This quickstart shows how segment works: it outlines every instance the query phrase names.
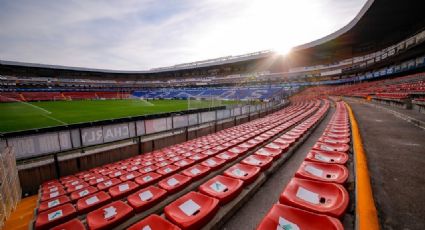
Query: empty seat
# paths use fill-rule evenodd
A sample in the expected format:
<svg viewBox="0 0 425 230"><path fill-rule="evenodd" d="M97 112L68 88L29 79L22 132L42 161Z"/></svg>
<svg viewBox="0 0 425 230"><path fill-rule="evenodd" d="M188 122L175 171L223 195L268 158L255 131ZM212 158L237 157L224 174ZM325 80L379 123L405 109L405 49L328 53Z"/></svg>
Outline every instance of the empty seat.
<svg viewBox="0 0 425 230"><path fill-rule="evenodd" d="M226 161L220 158L214 157L212 157L208 159L202 162L201 161L201 165L207 166L211 168L213 170L217 169L221 167L222 167L225 162Z"/></svg>
<svg viewBox="0 0 425 230"><path fill-rule="evenodd" d="M148 166L141 169L138 171L141 172L143 174L147 173L152 172L158 169L158 168L159 167L155 166L151 165L153 166Z"/></svg>
<svg viewBox="0 0 425 230"><path fill-rule="evenodd" d="M84 214L96 209L110 201L111 199L110 195L104 191L100 191L92 195L87 196L78 200L76 204L76 208L77 208L79 214Z"/></svg>
<svg viewBox="0 0 425 230"><path fill-rule="evenodd" d="M330 143L316 142L316 143L313 147L313 149L319 150L330 151L335 151L347 153L349 149L349 145L341 143L342 144L334 143Z"/></svg>
<svg viewBox="0 0 425 230"><path fill-rule="evenodd" d="M122 182L117 178L113 178L108 180L107 180L103 182L97 184L97 188L100 190L106 190L113 186L118 184Z"/></svg>
<svg viewBox="0 0 425 230"><path fill-rule="evenodd" d="M63 189L57 189L57 190L53 192L43 193L41 196L40 201L44 201L51 200L51 199L59 197L67 194L67 192Z"/></svg>
<svg viewBox="0 0 425 230"><path fill-rule="evenodd" d="M80 220L76 219L73 219L69 221L54 227L50 230L86 230L85 226L84 225Z"/></svg>
<svg viewBox="0 0 425 230"><path fill-rule="evenodd" d="M226 170L225 169L224 175L234 178L243 180L245 185L252 183L255 179L259 176L261 168L259 167L243 164L238 163L231 167Z"/></svg>
<svg viewBox="0 0 425 230"><path fill-rule="evenodd" d="M35 229L37 230L42 229L40 230L49 229L59 224L67 221L77 216L77 213L74 207L74 206L69 203L65 203L67 204L64 204L48 210L44 212L39 213L35 221Z"/></svg>
<svg viewBox="0 0 425 230"><path fill-rule="evenodd" d="M168 175L180 169L180 167L175 165L173 165L171 164L157 170L155 171L158 173L164 175Z"/></svg>
<svg viewBox="0 0 425 230"><path fill-rule="evenodd" d="M256 230L269 230L304 229L315 229L338 230L344 230L343 226L340 221L336 218L310 212L293 207L285 205L279 204L275 204L269 211L259 224Z"/></svg>
<svg viewBox="0 0 425 230"><path fill-rule="evenodd" d="M248 145L250 144L246 144L249 146L244 146L244 144L241 144L241 145L228 149L227 152L228 152L234 153L240 156L243 155L248 152L251 148L255 147L255 145L253 146Z"/></svg>
<svg viewBox="0 0 425 230"><path fill-rule="evenodd" d="M70 201L69 197L64 195L65 196L56 197L58 198L53 199L43 202L40 203L38 208L38 212L42 212L60 205L62 205L70 202Z"/></svg>
<svg viewBox="0 0 425 230"><path fill-rule="evenodd" d="M342 185L331 183L319 182L317 181L293 178L288 184L280 196L279 203L285 204L304 209L309 211L339 217L344 213L348 205L349 199L348 193Z"/></svg>
<svg viewBox="0 0 425 230"><path fill-rule="evenodd" d="M97 184L110 179L109 177L100 175L98 176L94 176L96 177L90 180L89 181L89 185L93 186L96 185L97 185Z"/></svg>
<svg viewBox="0 0 425 230"><path fill-rule="evenodd" d="M91 230L111 229L111 228L115 227L126 220L133 215L133 208L122 201L115 201L87 214L86 218L87 224Z"/></svg>
<svg viewBox="0 0 425 230"><path fill-rule="evenodd" d="M238 155L238 154L231 152L226 151L221 153L217 155L216 156L216 157L224 160L227 162L231 161L239 156Z"/></svg>
<svg viewBox="0 0 425 230"><path fill-rule="evenodd" d="M192 230L199 229L205 225L212 218L213 218L219 207L218 205L219 201L216 199L202 194L197 192L192 191L176 200L168 205L164 209L164 213L167 219L171 220L174 223L181 228L187 230Z"/></svg>
<svg viewBox="0 0 425 230"><path fill-rule="evenodd" d="M180 167L181 169L186 168L194 164L195 162L195 160L187 158L186 158L184 159L183 159L174 163L176 165Z"/></svg>
<svg viewBox="0 0 425 230"><path fill-rule="evenodd" d="M351 139L343 137L339 138L335 137L322 136L317 140L320 142L326 143L343 144L347 144L351 141L349 140Z"/></svg>
<svg viewBox="0 0 425 230"><path fill-rule="evenodd" d="M196 154L187 158L194 160L196 162L198 162L207 158L209 156L207 155L206 155L198 153L199 154Z"/></svg>
<svg viewBox="0 0 425 230"><path fill-rule="evenodd" d="M90 186L85 188L71 193L70 196L71 200L73 200L74 201L86 196L94 193L98 191L98 189L94 187Z"/></svg>
<svg viewBox="0 0 425 230"><path fill-rule="evenodd" d="M139 188L139 185L136 183L131 181L127 181L120 184L114 186L110 188L109 189L108 191L112 198L113 199L119 199L126 196L130 194Z"/></svg>
<svg viewBox="0 0 425 230"><path fill-rule="evenodd" d="M160 181L158 183L159 186L164 189L169 193L173 193L178 191L182 189L185 186L190 183L191 179L191 177L185 176L177 173Z"/></svg>
<svg viewBox="0 0 425 230"><path fill-rule="evenodd" d="M330 182L342 184L346 182L348 178L349 174L348 169L344 166L336 164L319 163L313 162L304 161L296 172L295 176L299 178L315 180L326 182Z"/></svg>
<svg viewBox="0 0 425 230"><path fill-rule="evenodd" d="M283 151L281 149L277 149L273 148L263 147L255 152L256 155L266 156L273 157L273 159L276 159L280 157Z"/></svg>
<svg viewBox="0 0 425 230"><path fill-rule="evenodd" d="M271 166L273 159L272 157L260 155L253 154L245 158L241 161L241 163L254 166L260 167L262 171L263 171Z"/></svg>
<svg viewBox="0 0 425 230"><path fill-rule="evenodd" d="M342 164L347 164L345 163L349 160L348 154L340 152L332 151L311 150L307 155L306 158L307 161L321 162L323 163Z"/></svg>
<svg viewBox="0 0 425 230"><path fill-rule="evenodd" d="M293 145L296 141L296 139L291 137L282 137L282 136L277 138L272 142L275 142L283 144L288 144L289 146L289 147Z"/></svg>
<svg viewBox="0 0 425 230"><path fill-rule="evenodd" d="M215 198L219 200L222 205L227 203L236 197L240 193L243 188L243 181L241 180L230 177L219 175L211 179L206 182L199 187L199 191L202 193Z"/></svg>
<svg viewBox="0 0 425 230"><path fill-rule="evenodd" d="M201 165L202 164L197 164L193 166L182 171L182 174L190 177L196 180L204 176L209 173L211 169L207 166Z"/></svg>
<svg viewBox="0 0 425 230"><path fill-rule="evenodd" d="M289 144L275 141L274 141L270 143L265 146L267 148L269 148L281 150L285 152L289 149L290 145Z"/></svg>
<svg viewBox="0 0 425 230"><path fill-rule="evenodd" d="M148 187L140 190L128 196L127 199L128 203L134 208L135 212L141 212L146 210L152 207L156 204L163 200L166 197L167 191L152 185Z"/></svg>
<svg viewBox="0 0 425 230"><path fill-rule="evenodd" d="M137 177L141 175L139 172L133 171L131 172L121 176L120 179L120 180L124 182L125 181L132 180Z"/></svg>
<svg viewBox="0 0 425 230"><path fill-rule="evenodd" d="M347 133L342 133L326 132L326 131L321 135L323 136L327 136L335 138L350 138L350 133L346 132Z"/></svg>
<svg viewBox="0 0 425 230"><path fill-rule="evenodd" d="M153 214L129 227L127 230L180 230L180 228L170 222L159 216L155 214Z"/></svg>
<svg viewBox="0 0 425 230"><path fill-rule="evenodd" d="M135 181L137 183L142 186L147 186L155 183L163 177L162 175L154 172L150 172L136 178Z"/></svg>

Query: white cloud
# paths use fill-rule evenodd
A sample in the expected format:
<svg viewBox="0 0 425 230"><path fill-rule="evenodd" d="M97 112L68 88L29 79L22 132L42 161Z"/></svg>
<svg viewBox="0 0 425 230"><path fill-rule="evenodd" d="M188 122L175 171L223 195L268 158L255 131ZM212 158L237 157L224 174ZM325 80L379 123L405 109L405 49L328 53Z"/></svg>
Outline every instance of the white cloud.
<svg viewBox="0 0 425 230"><path fill-rule="evenodd" d="M249 1L245 0L167 1L144 0L108 1L61 1L57 0L45 1L0 1L0 59L51 64L97 68L140 70L217 57L296 45L320 38L338 29L348 23L360 9L365 1L312 0L257 0Z"/></svg>

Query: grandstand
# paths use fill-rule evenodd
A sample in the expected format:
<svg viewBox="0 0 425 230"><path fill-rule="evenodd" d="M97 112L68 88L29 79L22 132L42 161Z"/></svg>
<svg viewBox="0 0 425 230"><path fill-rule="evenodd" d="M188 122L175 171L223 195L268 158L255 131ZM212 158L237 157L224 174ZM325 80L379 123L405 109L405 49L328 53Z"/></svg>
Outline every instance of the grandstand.
<svg viewBox="0 0 425 230"><path fill-rule="evenodd" d="M285 57L268 50L138 71L129 71L60 66L0 60L0 201L0 229L141 229L145 230L166 229L256 229L260 230L281 229L425 229L425 186L425 159L425 20L421 1L415 0L410 2L369 0L351 22L339 30L323 38L295 47Z"/></svg>

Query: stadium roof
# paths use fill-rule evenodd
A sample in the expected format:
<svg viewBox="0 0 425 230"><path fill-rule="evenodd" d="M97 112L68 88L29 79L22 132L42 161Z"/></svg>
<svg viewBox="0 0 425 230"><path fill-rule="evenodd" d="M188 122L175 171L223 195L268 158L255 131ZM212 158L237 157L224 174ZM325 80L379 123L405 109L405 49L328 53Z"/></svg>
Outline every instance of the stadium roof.
<svg viewBox="0 0 425 230"><path fill-rule="evenodd" d="M351 22L341 29L323 38L294 48L293 51L294 58L298 64L319 63L325 61L330 62L381 49L394 44L410 35L411 35L425 28L425 17L423 17L423 0L411 0L407 2L396 0L369 0L358 14ZM190 63L182 64L169 67L159 68L143 71L126 71L73 67L6 61L0 61L0 71L15 69L31 69L31 71L39 71L45 75L50 75L49 71L53 70L56 77L60 71L103 73L115 74L148 75L159 73L171 72L194 69L214 67L216 66L249 62L267 58L277 54L270 51L261 51L259 52L236 56L231 56Z"/></svg>

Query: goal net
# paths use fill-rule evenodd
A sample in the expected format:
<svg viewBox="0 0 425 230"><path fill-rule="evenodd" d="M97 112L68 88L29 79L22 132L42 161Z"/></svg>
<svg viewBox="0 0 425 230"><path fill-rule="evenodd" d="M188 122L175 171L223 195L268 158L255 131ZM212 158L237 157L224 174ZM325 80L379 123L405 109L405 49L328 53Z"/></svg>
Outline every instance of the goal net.
<svg viewBox="0 0 425 230"><path fill-rule="evenodd" d="M219 97L215 96L201 96L203 97L197 96L191 96L187 97L187 103L189 111L191 109L210 108L220 106L224 105L223 104L223 99Z"/></svg>

